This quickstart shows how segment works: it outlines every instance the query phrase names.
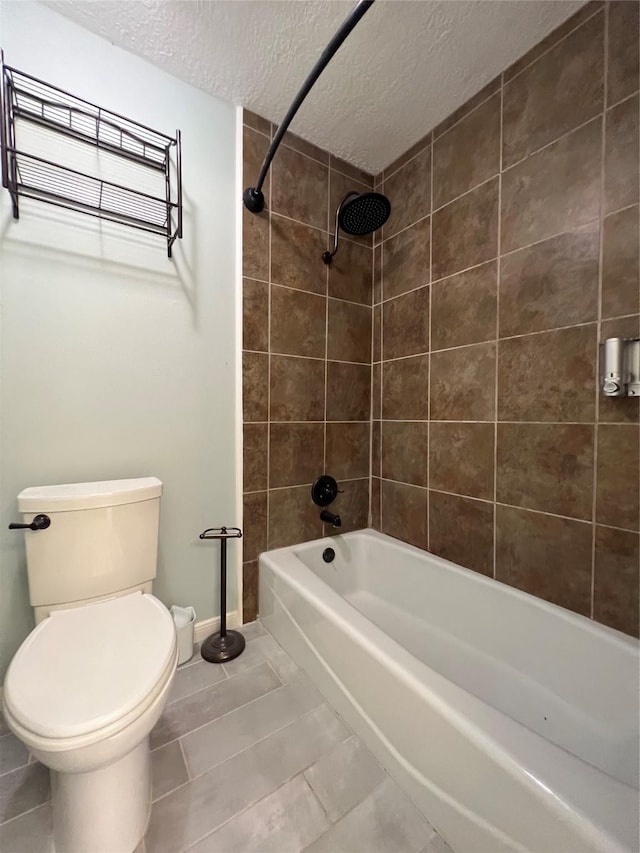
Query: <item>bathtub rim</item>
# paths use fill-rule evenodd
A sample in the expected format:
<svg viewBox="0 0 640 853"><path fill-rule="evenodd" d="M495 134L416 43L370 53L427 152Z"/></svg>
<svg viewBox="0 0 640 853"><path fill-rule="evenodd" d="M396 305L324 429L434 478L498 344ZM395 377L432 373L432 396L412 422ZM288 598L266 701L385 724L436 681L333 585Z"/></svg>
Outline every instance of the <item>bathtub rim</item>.
<svg viewBox="0 0 640 853"><path fill-rule="evenodd" d="M300 551L319 550L335 542L336 537L324 537L317 540L267 551L259 555L259 566L264 565L322 613L324 617L334 622L353 640L363 642L381 665L394 668L394 675L421 695L441 717L445 717L478 749L489 754L514 783L523 785L533 796L549 803L560 819L574 826L576 834L584 836L585 827L591 828L615 849L627 850L627 832L613 832L611 826L627 824L631 808L637 801L638 791L543 737L467 691L421 661L359 611L299 558ZM584 628L588 628L631 653L636 647L636 640L616 630L499 582L505 591ZM459 566L416 547L369 529L339 535L351 539L365 535L439 563L443 568L452 569L475 581L489 585L493 579ZM567 781L572 772L587 782L578 789L585 799L581 802ZM618 819L600 808L606 798L621 806ZM540 766L542 758L553 761L558 755L562 756L561 768ZM564 774L565 778L553 778L553 772ZM519 749L526 760L516 760ZM520 743L524 731L525 745Z"/></svg>

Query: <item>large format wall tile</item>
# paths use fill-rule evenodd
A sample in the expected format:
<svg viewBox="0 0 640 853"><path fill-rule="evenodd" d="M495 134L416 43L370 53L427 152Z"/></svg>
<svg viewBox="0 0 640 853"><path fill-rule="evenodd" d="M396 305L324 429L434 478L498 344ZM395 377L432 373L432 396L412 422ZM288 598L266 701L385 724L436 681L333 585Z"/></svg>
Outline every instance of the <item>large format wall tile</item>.
<svg viewBox="0 0 640 853"><path fill-rule="evenodd" d="M504 424L498 424L497 443L497 502L583 519L592 519L593 455L594 426L583 424Z"/></svg>
<svg viewBox="0 0 640 853"><path fill-rule="evenodd" d="M320 423L272 423L270 430L269 483L270 488L307 484L311 484L322 473L324 459L324 425Z"/></svg>
<svg viewBox="0 0 640 853"><path fill-rule="evenodd" d="M312 159L289 148L282 146L272 164L272 210L295 220L322 229L327 229L328 225L327 211L328 207L328 167Z"/></svg>
<svg viewBox="0 0 640 853"><path fill-rule="evenodd" d="M609 3L608 38L608 54L607 101L608 105L613 105L638 89L639 83L639 72L640 26L639 18L640 6L637 2L625 0L615 0Z"/></svg>
<svg viewBox="0 0 640 853"><path fill-rule="evenodd" d="M383 363L382 417L386 419L413 420L426 420L429 416L429 355L424 355Z"/></svg>
<svg viewBox="0 0 640 853"><path fill-rule="evenodd" d="M269 310L269 286L266 282L256 281L243 277L243 349L247 350L267 352L268 348Z"/></svg>
<svg viewBox="0 0 640 853"><path fill-rule="evenodd" d="M601 112L603 107L604 55L604 12L600 12L504 86L503 149L503 169L510 166Z"/></svg>
<svg viewBox="0 0 640 853"><path fill-rule="evenodd" d="M332 360L346 361L370 364L371 360L372 311L371 307L329 298L328 303L328 344L327 357Z"/></svg>
<svg viewBox="0 0 640 853"><path fill-rule="evenodd" d="M243 514L244 518L243 529L243 561L255 561L259 554L267 548L267 491L244 495L244 502Z"/></svg>
<svg viewBox="0 0 640 853"><path fill-rule="evenodd" d="M428 218L422 220L391 238L383 243L383 265L384 277L383 298L387 299L429 283L430 279L430 223Z"/></svg>
<svg viewBox="0 0 640 853"><path fill-rule="evenodd" d="M496 350L495 343L483 343L467 347L435 352L431 356L430 398L431 412L430 416L435 420L456 420L489 421L495 419L495 388Z"/></svg>
<svg viewBox="0 0 640 853"><path fill-rule="evenodd" d="M429 456L429 487L434 489L493 501L494 489L494 425L489 423L430 422Z"/></svg>
<svg viewBox="0 0 640 853"><path fill-rule="evenodd" d="M372 296L372 253L371 248L341 237L338 250L329 267L328 291L329 296L354 302L370 305Z"/></svg>
<svg viewBox="0 0 640 853"><path fill-rule="evenodd" d="M340 480L363 478L369 476L370 437L371 425L367 422L341 422L326 423L326 472L332 475L335 479Z"/></svg>
<svg viewBox="0 0 640 853"><path fill-rule="evenodd" d="M556 234L570 230L597 218L599 212L601 141L601 119L598 118L570 133L503 173L502 190L501 247L503 252L509 252Z"/></svg>
<svg viewBox="0 0 640 853"><path fill-rule="evenodd" d="M243 429L243 488L244 492L263 490L267 488L267 481L268 423L245 423Z"/></svg>
<svg viewBox="0 0 640 853"><path fill-rule="evenodd" d="M242 212L243 220L243 259L242 270L244 276L265 281L269 279L269 212L265 210L258 214L253 214L244 208Z"/></svg>
<svg viewBox="0 0 640 853"><path fill-rule="evenodd" d="M598 431L596 518L597 523L635 530L639 530L640 518L639 496L640 482L640 431L637 425L625 425L601 424Z"/></svg>
<svg viewBox="0 0 640 853"><path fill-rule="evenodd" d="M383 359L388 359L428 352L429 348L429 286L426 286L383 303Z"/></svg>
<svg viewBox="0 0 640 853"><path fill-rule="evenodd" d="M610 215L603 222L602 317L612 317L638 313L640 309L640 239L638 206L636 205Z"/></svg>
<svg viewBox="0 0 640 853"><path fill-rule="evenodd" d="M639 98L637 94L607 111L605 127L605 189L604 206L607 213L638 202L639 198L639 182L640 160L638 155L639 145Z"/></svg>
<svg viewBox="0 0 640 853"><path fill-rule="evenodd" d="M499 344L498 373L498 419L509 421L568 421L593 422L595 416L596 346L596 325L588 325L503 340Z"/></svg>
<svg viewBox="0 0 640 853"><path fill-rule="evenodd" d="M640 596L639 584L640 566L640 536L636 533L596 525L595 559L594 616L597 620L634 636L639 636L640 616L639 608Z"/></svg>
<svg viewBox="0 0 640 853"><path fill-rule="evenodd" d="M439 279L496 257L498 241L498 179L494 178L453 201L433 214L433 253L432 258L433 280Z"/></svg>
<svg viewBox="0 0 640 853"><path fill-rule="evenodd" d="M433 201L435 210L498 173L500 165L500 94L496 93L436 140L433 147L434 164L433 169Z"/></svg>
<svg viewBox="0 0 640 853"><path fill-rule="evenodd" d="M391 203L391 215L383 227L384 239L388 238L399 231L430 214L431 198L431 149L429 145L400 169L384 180L383 191Z"/></svg>
<svg viewBox="0 0 640 853"><path fill-rule="evenodd" d="M493 546L494 508L492 503L431 491L429 495L429 550L433 553L488 576L493 576Z"/></svg>
<svg viewBox="0 0 640 853"><path fill-rule="evenodd" d="M382 532L421 548L427 548L427 493L426 489L410 485L383 480L381 485L382 527Z"/></svg>
<svg viewBox="0 0 640 853"><path fill-rule="evenodd" d="M321 360L281 356L271 356L271 375L270 418L274 421L322 421L324 417L324 400L325 362Z"/></svg>
<svg viewBox="0 0 640 853"><path fill-rule="evenodd" d="M599 260L599 224L595 222L575 231L560 235L504 256L501 261L500 284L500 308L499 329L501 338L597 320Z"/></svg>
<svg viewBox="0 0 640 853"><path fill-rule="evenodd" d="M327 406L326 417L327 421L368 421L370 417L371 385L371 369L369 365L352 364L328 361L327 366Z"/></svg>
<svg viewBox="0 0 640 853"><path fill-rule="evenodd" d="M269 359L267 354L246 352L243 355L243 418L245 422L259 421L263 422L268 420Z"/></svg>
<svg viewBox="0 0 640 853"><path fill-rule="evenodd" d="M591 558L592 528L590 524L515 508L498 505L496 521L497 542L496 547L496 578L529 593L584 615L590 615L591 581Z"/></svg>
<svg viewBox="0 0 640 853"><path fill-rule="evenodd" d="M425 422L418 422L382 421L381 426L381 469L383 478L423 486L427 486L428 444L428 433L429 425Z"/></svg>
<svg viewBox="0 0 640 853"><path fill-rule="evenodd" d="M494 339L496 334L497 290L497 261L490 262L442 280L432 285L431 348L435 350L475 343Z"/></svg>
<svg viewBox="0 0 640 853"><path fill-rule="evenodd" d="M327 271L321 257L326 248L327 240L327 233L273 214L271 220L271 282L324 295L326 293ZM268 243L266 257L268 261Z"/></svg>
<svg viewBox="0 0 640 853"><path fill-rule="evenodd" d="M272 549L286 546L319 538L322 534L322 523L319 518L320 509L311 502L309 485L282 489L270 490L269 498L268 548Z"/></svg>
<svg viewBox="0 0 640 853"><path fill-rule="evenodd" d="M271 353L287 354L319 358L324 358L326 341L326 299L321 296L274 285L271 289L271 321L270 330Z"/></svg>
<svg viewBox="0 0 640 853"><path fill-rule="evenodd" d="M324 524L324 535L338 535L367 527L369 515L369 478L350 480L341 480L339 484L340 491L335 500L331 505L330 510L341 517L341 528L334 528L328 524Z"/></svg>

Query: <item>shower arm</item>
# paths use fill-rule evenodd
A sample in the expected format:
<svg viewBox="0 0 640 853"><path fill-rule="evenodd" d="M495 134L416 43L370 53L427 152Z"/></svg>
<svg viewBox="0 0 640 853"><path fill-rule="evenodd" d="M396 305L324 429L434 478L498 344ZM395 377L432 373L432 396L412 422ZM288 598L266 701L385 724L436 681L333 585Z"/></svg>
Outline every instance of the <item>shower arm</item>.
<svg viewBox="0 0 640 853"><path fill-rule="evenodd" d="M261 168L256 186L245 189L243 195L243 201L246 208L253 213L260 213L264 208L264 196L262 189L268 170L282 139L295 115L316 81L342 44L360 20L373 4L374 0L359 0L356 6L345 20L327 45L297 94L278 129L272 141Z"/></svg>
<svg viewBox="0 0 640 853"><path fill-rule="evenodd" d="M334 242L332 251L325 251L322 255L322 259L325 264L330 264L338 249L339 231L339 216L343 206L347 200L353 196L359 195L356 191L352 191L347 193L340 203L336 211L334 231Z"/></svg>

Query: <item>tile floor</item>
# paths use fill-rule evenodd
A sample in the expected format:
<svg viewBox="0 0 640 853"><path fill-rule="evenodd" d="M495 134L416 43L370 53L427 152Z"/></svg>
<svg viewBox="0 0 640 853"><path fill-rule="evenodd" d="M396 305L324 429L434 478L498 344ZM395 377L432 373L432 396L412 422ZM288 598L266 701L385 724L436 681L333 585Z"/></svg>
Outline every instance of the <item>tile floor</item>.
<svg viewBox="0 0 640 853"><path fill-rule="evenodd" d="M148 833L136 853L295 853L452 853L368 751L258 621L243 628L248 644L242 656L225 666L207 664L197 656L178 670L168 705L151 735L154 799ZM49 774L8 731L0 717L0 852L5 853L52 853Z"/></svg>

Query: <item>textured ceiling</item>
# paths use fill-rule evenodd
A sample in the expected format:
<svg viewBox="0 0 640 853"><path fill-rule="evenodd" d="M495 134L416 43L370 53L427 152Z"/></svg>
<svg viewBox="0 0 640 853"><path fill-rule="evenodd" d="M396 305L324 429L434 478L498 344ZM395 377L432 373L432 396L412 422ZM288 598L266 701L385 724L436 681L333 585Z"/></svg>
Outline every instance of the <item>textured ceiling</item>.
<svg viewBox="0 0 640 853"><path fill-rule="evenodd" d="M582 5L585 0L457 0L377 0L339 51L306 100L291 128L304 138L370 172L378 172ZM221 99L242 105L276 122L281 120L300 85L341 22L356 3L343 0L115 0L49 0L46 4L84 27Z"/></svg>

